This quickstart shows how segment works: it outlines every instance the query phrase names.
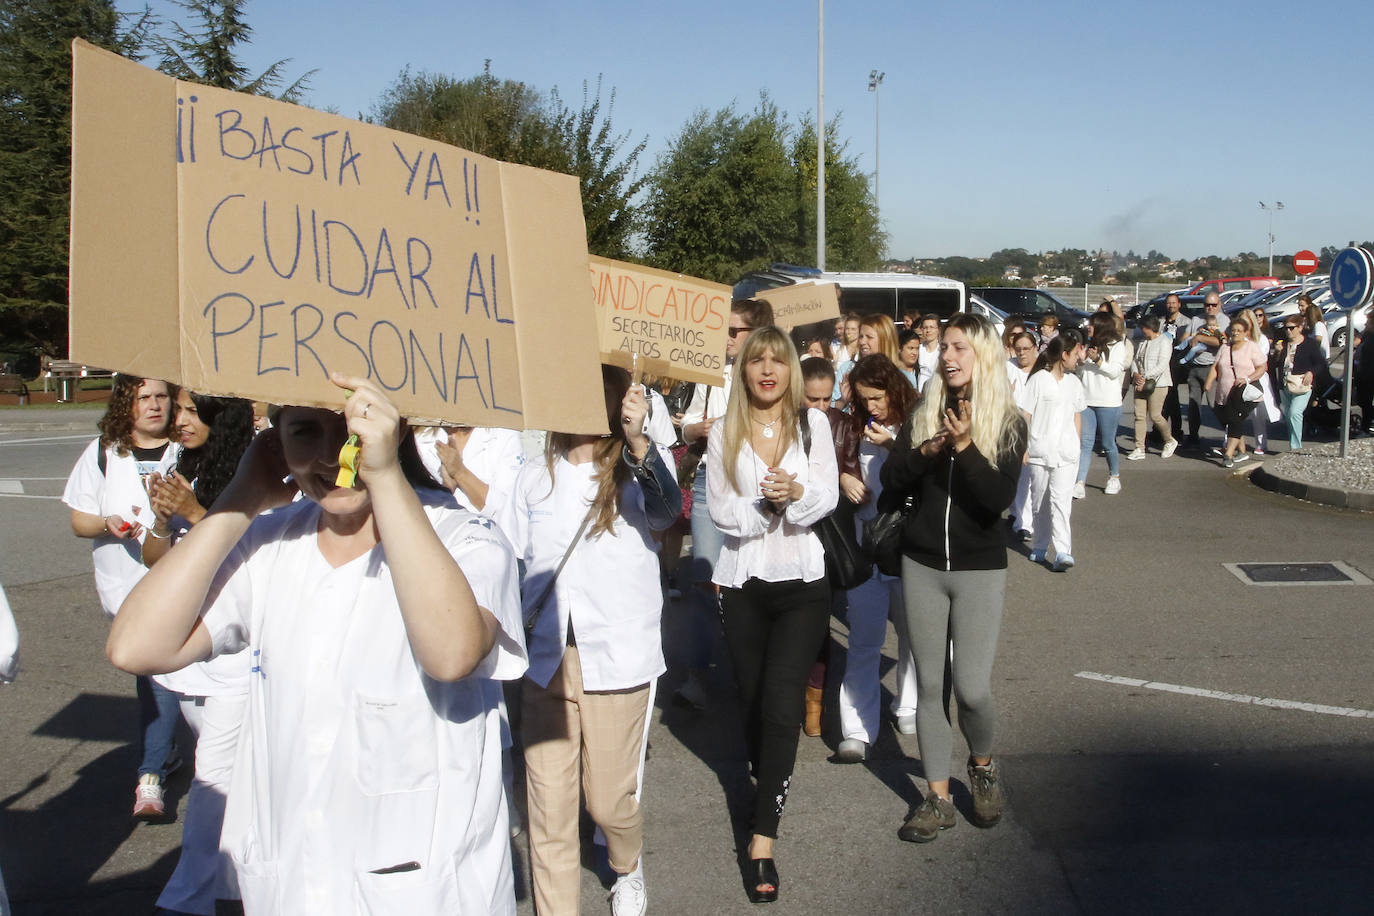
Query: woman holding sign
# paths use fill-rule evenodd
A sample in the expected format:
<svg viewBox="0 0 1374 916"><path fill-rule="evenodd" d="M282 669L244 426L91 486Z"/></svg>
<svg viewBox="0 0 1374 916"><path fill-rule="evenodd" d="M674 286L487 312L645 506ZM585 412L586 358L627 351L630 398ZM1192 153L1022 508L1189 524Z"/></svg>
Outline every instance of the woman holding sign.
<svg viewBox="0 0 1374 916"><path fill-rule="evenodd" d="M748 856L752 864L746 879L750 899L756 902L776 901L780 884L772 852L788 790L804 715L804 693L810 669L827 634L831 597L822 545L809 527L835 509L838 497L838 469L827 415L803 407L802 373L796 353L786 332L770 327L754 331L741 349L736 364L743 383L734 385L724 419L710 429L707 455L709 512L725 539L712 580L721 587L722 619L739 689L750 768L757 783Z"/></svg>
<svg viewBox="0 0 1374 916"><path fill-rule="evenodd" d="M213 507L129 594L111 631L106 654L121 669L146 674L170 671L213 656L247 648L252 661L247 712L221 842L234 860L246 913L463 912L515 914L515 905L500 760L497 679L517 678L525 668L513 555L491 523L456 507L424 472L406 425L382 390L370 381L335 375L334 384L355 390L341 410L284 406L274 428L259 435ZM357 487L340 470L340 449L351 436L357 440Z"/></svg>
<svg viewBox="0 0 1374 916"><path fill-rule="evenodd" d="M550 433L544 462L527 463L517 480L510 511L500 521L527 567L523 598L530 662L523 688L522 742L525 748L531 864L536 909L542 914L576 913L580 879L579 798L584 794L588 812L605 835L610 867L619 876L612 890L612 911L619 916L642 915L647 904L643 871L643 823L638 790L655 682L665 669L660 632L663 605L654 535L671 527L681 510L681 492L670 468L671 452L652 443L643 429L648 399L623 368L602 367L610 436Z"/></svg>

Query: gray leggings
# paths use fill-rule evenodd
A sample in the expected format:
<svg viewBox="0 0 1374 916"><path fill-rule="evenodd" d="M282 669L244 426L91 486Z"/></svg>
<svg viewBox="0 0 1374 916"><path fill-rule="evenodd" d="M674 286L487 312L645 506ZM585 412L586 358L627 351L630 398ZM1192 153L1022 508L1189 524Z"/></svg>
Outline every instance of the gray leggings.
<svg viewBox="0 0 1374 916"><path fill-rule="evenodd" d="M904 557L901 565L906 616L919 687L916 724L921 757L927 781L949 780L953 745L948 699L951 686L959 707L959 723L973 757L990 756L996 723L996 711L991 691L991 675L1004 604L1006 569L949 572L932 569ZM946 679L949 639L953 642L952 684Z"/></svg>

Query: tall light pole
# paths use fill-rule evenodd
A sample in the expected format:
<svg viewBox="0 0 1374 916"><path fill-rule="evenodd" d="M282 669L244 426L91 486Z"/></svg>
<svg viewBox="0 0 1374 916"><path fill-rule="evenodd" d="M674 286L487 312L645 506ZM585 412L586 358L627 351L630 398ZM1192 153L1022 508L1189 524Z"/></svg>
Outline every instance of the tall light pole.
<svg viewBox="0 0 1374 916"><path fill-rule="evenodd" d="M885 77L885 72L880 72L875 69L870 71L868 86L868 90L875 94L875 145L874 156L875 160L874 183L874 196L875 210L880 215L879 189L880 143L880 96L879 89Z"/></svg>
<svg viewBox="0 0 1374 916"><path fill-rule="evenodd" d="M1275 211L1284 209L1284 204L1280 200L1270 207L1260 200L1259 205L1261 209L1268 212L1269 225L1268 234L1269 247L1268 270L1268 275L1273 277L1273 246L1275 239L1273 231L1273 215Z"/></svg>
<svg viewBox="0 0 1374 916"><path fill-rule="evenodd" d="M818 88L817 161L818 179L817 202L817 268L823 272L825 268L825 150L824 83L824 0L818 0Z"/></svg>

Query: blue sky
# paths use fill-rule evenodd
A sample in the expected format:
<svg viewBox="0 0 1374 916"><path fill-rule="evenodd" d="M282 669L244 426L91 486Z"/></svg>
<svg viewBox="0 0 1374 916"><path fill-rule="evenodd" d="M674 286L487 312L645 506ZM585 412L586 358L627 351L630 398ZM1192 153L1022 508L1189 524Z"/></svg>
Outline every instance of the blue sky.
<svg viewBox="0 0 1374 916"><path fill-rule="evenodd" d="M1001 247L1161 250L1173 258L1267 250L1268 219L1258 201L1285 203L1274 219L1276 254L1373 237L1374 182L1367 171L1374 129L1368 93L1373 9L1364 3L1214 0L1086 3L1055 0L939 4L875 0L863 4L832 1L826 5L825 107L867 172L874 164L874 94L866 90L870 69L886 71L881 93L880 207L892 257L983 256ZM469 78L490 58L494 74L560 92L575 105L584 79L616 90L615 127L648 138L647 169L694 110L735 104L749 110L764 91L784 110L795 116L816 110L816 0L508 2L489 5L423 0L400 2L249 0L246 13L256 35L243 57L256 70L279 58L291 57L290 76L317 67L308 103L350 116L368 112L403 67ZM159 0L153 10L185 22L185 12ZM142 7L131 0L116 0L122 10Z"/></svg>

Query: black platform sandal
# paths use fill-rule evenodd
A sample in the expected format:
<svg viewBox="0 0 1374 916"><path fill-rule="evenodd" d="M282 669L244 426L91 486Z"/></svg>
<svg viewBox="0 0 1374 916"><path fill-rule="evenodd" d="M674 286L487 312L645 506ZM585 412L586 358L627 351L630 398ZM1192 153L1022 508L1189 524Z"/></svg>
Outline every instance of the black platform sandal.
<svg viewBox="0 0 1374 916"><path fill-rule="evenodd" d="M750 901L754 903L764 903L775 902L778 898L780 883L774 860L771 858L751 859L752 877L747 890ZM761 885L771 886L771 890L760 890Z"/></svg>

